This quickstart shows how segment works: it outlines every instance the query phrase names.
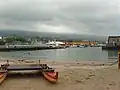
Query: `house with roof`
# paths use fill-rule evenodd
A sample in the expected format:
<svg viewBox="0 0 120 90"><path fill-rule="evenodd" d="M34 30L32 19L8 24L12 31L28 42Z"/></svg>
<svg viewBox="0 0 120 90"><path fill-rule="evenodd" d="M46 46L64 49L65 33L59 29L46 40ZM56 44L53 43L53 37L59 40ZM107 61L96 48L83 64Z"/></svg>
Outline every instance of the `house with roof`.
<svg viewBox="0 0 120 90"><path fill-rule="evenodd" d="M109 35L108 40L107 46L120 46L120 36L110 36Z"/></svg>
<svg viewBox="0 0 120 90"><path fill-rule="evenodd" d="M47 43L46 44L46 45L54 47L61 47L65 46L65 43L64 42L56 41L51 41Z"/></svg>

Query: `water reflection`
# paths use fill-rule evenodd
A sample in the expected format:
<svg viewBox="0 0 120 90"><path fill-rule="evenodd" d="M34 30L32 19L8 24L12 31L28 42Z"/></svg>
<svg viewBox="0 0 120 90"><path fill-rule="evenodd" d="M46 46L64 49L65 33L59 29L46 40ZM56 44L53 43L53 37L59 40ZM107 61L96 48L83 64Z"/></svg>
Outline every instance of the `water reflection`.
<svg viewBox="0 0 120 90"><path fill-rule="evenodd" d="M101 61L106 62L110 59L115 59L116 56L117 58L117 51L110 51L102 50L101 48L95 47L90 47L86 48L71 48L61 49L51 50L47 50L31 51L18 51L14 52L16 51L8 52L0 52L0 58L11 59L24 59L22 58L27 59L44 60L68 60L72 61L70 60L79 61L77 60L84 61Z"/></svg>
<svg viewBox="0 0 120 90"><path fill-rule="evenodd" d="M118 51L113 50L109 50L108 53L108 58L117 58L118 56Z"/></svg>

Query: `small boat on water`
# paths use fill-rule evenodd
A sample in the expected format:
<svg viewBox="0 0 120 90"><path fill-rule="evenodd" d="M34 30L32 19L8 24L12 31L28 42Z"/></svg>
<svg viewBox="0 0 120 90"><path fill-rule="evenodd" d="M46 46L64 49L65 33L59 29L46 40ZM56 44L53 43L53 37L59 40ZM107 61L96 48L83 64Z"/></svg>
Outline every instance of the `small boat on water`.
<svg viewBox="0 0 120 90"><path fill-rule="evenodd" d="M5 80L7 76L7 72L0 71L0 84Z"/></svg>
<svg viewBox="0 0 120 90"><path fill-rule="evenodd" d="M74 45L70 46L70 48L78 48L78 46L77 45Z"/></svg>
<svg viewBox="0 0 120 90"><path fill-rule="evenodd" d="M43 75L45 79L52 83L56 83L58 79L58 72L42 72Z"/></svg>

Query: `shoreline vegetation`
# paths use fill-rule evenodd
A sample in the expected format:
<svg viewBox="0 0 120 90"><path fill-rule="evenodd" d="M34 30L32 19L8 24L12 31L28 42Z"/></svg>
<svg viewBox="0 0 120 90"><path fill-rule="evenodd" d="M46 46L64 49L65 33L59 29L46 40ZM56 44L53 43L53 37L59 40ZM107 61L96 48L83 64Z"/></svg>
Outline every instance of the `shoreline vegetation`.
<svg viewBox="0 0 120 90"><path fill-rule="evenodd" d="M68 61L46 60L40 60L40 63L45 63L49 66L56 69L54 70L59 72L59 77L58 84L54 85L52 85L50 84L41 77L40 78L36 77L18 78L9 78L9 76L0 87L0 90L38 90L41 88L45 90L62 90L60 89L67 90L103 90L119 90L120 86L120 80L118 79L120 75L120 73L116 64L111 66L102 62L83 61L78 62L74 61ZM25 64L38 63L39 65L39 60L23 60L25 59L17 60L12 59L8 61L10 62L8 63L13 64ZM0 60L0 64L6 63L6 60Z"/></svg>

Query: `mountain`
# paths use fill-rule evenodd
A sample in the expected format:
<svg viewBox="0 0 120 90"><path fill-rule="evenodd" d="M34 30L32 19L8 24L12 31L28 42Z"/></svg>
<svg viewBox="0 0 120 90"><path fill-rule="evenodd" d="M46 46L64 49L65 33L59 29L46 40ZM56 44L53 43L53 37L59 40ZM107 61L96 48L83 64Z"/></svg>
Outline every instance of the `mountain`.
<svg viewBox="0 0 120 90"><path fill-rule="evenodd" d="M30 31L25 31L21 30L23 31L18 30L20 31L16 30L0 30L0 36L7 36L14 35L26 37L33 37L37 36L41 37L54 38L54 37L67 40L69 39L72 40L94 40L103 41L107 40L107 37L103 36L88 35L74 34L65 34L51 33L38 32Z"/></svg>

